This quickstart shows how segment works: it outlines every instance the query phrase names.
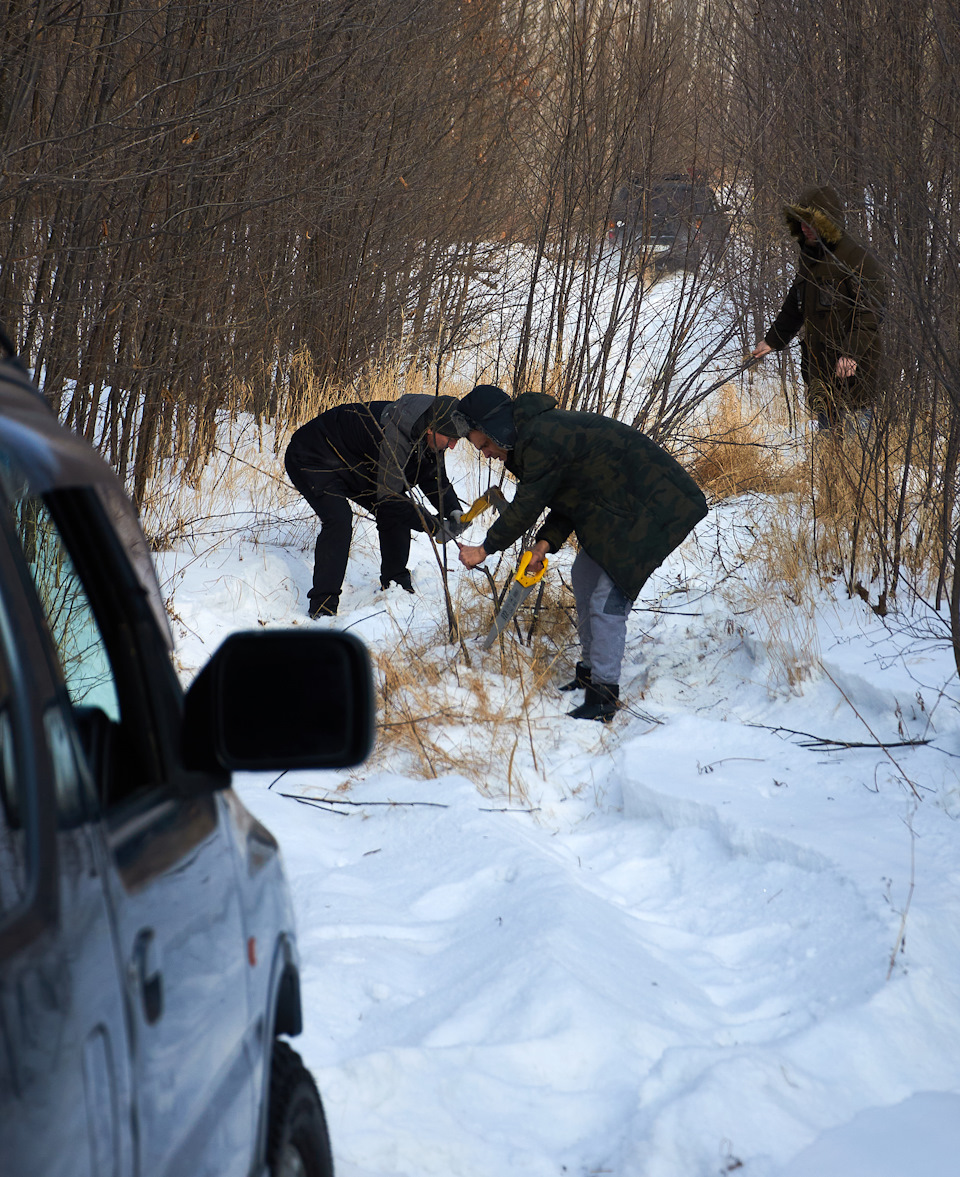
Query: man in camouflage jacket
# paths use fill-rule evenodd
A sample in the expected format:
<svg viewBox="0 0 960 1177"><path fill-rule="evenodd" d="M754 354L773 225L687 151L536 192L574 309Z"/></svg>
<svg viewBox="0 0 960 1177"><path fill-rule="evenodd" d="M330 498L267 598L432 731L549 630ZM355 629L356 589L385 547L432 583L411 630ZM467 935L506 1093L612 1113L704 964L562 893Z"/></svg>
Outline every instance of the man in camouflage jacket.
<svg viewBox="0 0 960 1177"><path fill-rule="evenodd" d="M801 348L801 372L806 388L809 407L821 430L841 424L848 415L867 420L878 396L878 371L881 357L880 328L885 302L883 275L875 256L844 231L843 207L835 191L827 186L810 186L802 192L797 202L784 207L784 217L791 233L800 243L799 269L778 316L752 354L757 359L786 346L803 329Z"/></svg>
<svg viewBox="0 0 960 1177"><path fill-rule="evenodd" d="M513 400L497 386L479 385L462 399L453 417L463 416L458 429L488 458L500 458L519 483L515 495L488 532L481 546L461 546L460 559L467 568L477 567L489 554L509 547L536 524L544 510L549 511L537 534L529 571L538 571L546 554L557 551L572 532L581 546L571 569L582 655L573 681L561 689L586 688L584 704L570 713L575 717L608 721L616 710L628 612L646 580L707 513L706 500L694 481L672 457L639 431L599 414L559 410L553 396L527 392Z"/></svg>
<svg viewBox="0 0 960 1177"><path fill-rule="evenodd" d="M381 588L395 583L410 593L414 591L407 565L412 531L426 531L438 542L447 543L459 531L459 502L446 474L443 453L454 448L458 437L450 412L459 403L451 396L406 394L391 402L381 401L340 405L324 412L295 431L285 453L285 468L292 483L315 511L322 525L315 547L313 583L308 595L310 617L336 615L353 531L350 500L376 517L381 553ZM421 507L409 494L413 487L421 489L439 514L435 516Z"/></svg>

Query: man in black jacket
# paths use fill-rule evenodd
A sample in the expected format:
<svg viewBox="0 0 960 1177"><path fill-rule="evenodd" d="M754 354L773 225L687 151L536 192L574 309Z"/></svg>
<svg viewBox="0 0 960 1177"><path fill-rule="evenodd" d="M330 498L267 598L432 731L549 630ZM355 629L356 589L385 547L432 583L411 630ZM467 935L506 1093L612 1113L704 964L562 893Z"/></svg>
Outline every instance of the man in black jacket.
<svg viewBox="0 0 960 1177"><path fill-rule="evenodd" d="M458 403L455 397L408 393L395 400L345 404L329 410L297 429L284 455L288 477L320 518L321 530L316 543L313 584L308 595L310 617L336 615L353 532L351 501L376 517L381 553L381 588L395 583L409 593L414 591L407 563L412 531L424 531L443 544L454 538L459 528L460 503L447 477L442 453L455 447L459 434L452 413ZM431 515L410 496L413 486L422 490L439 515Z"/></svg>

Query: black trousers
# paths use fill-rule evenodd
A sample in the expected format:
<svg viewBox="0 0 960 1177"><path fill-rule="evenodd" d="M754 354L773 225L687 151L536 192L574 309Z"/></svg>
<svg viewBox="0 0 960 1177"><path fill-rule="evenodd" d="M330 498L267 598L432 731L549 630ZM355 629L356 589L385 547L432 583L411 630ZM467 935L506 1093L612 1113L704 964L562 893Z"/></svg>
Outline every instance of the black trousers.
<svg viewBox="0 0 960 1177"><path fill-rule="evenodd" d="M374 492L359 489L341 470L302 469L294 456L286 453L285 468L292 483L318 516L321 527L315 546L313 583L308 595L312 605L336 608L345 575L352 535L353 515L351 502L374 515L377 523L381 557L381 580L395 580L405 572L410 546L410 529L407 521L398 519L406 510L404 503L377 503Z"/></svg>

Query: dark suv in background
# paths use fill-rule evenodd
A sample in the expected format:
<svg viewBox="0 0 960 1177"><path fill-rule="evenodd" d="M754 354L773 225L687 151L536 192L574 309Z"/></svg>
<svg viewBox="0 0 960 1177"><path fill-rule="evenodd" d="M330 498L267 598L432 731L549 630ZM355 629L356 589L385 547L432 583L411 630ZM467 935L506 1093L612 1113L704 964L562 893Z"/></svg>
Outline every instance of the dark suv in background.
<svg viewBox="0 0 960 1177"><path fill-rule="evenodd" d="M647 183L635 179L627 182L618 189L612 202L606 237L610 243L629 249L641 257L644 265L652 264L658 271L682 269L693 270L719 255L729 231L728 207L720 205L714 193L702 176L683 174L673 174L656 178Z"/></svg>
<svg viewBox="0 0 960 1177"><path fill-rule="evenodd" d="M62 428L19 364L0 360L0 1169L5 1177L266 1177L331 1177L332 1160L322 1106L312 1078L284 1038L302 1030L299 969L291 905L276 842L230 789L230 771L345 766L362 761L372 741L372 687L367 651L350 634L301 630L236 633L226 640L184 694L172 666L169 627L146 541L118 479L87 443Z"/></svg>

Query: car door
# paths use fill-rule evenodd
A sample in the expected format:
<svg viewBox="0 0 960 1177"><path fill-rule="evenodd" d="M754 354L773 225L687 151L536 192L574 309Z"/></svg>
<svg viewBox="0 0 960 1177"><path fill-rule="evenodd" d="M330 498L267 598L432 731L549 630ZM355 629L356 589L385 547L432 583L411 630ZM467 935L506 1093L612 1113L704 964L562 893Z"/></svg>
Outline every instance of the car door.
<svg viewBox="0 0 960 1177"><path fill-rule="evenodd" d="M74 1177L126 1177L134 1172L130 1108L131 1082L122 979L118 965L94 807L61 688L48 671L43 628L26 593L13 521L0 501L0 1124L2 1171L12 1177ZM0 481L9 484L10 469L0 454ZM45 888L50 890L50 903L36 903Z"/></svg>
<svg viewBox="0 0 960 1177"><path fill-rule="evenodd" d="M133 1133L139 1174L247 1174L253 1149L255 1114L253 1079L259 1046L247 1005L247 957L231 842L226 829L224 803L214 790L226 781L184 772L179 759L179 710L182 701L162 636L97 491L80 488L55 490L40 498L25 493L18 505L26 564L51 635L71 714L92 777L101 818L103 860L130 1031Z"/></svg>

